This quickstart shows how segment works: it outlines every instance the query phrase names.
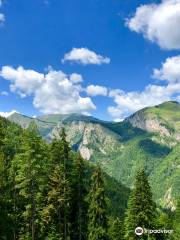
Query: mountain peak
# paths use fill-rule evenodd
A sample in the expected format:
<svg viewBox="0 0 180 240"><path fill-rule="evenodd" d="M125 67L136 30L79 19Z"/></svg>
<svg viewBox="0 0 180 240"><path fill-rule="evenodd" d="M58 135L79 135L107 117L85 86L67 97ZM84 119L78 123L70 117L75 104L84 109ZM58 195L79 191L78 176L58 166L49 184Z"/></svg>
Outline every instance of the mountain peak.
<svg viewBox="0 0 180 240"><path fill-rule="evenodd" d="M178 102L174 101L168 101L158 105L157 105L153 107L148 107L138 111L125 120L131 123L133 127L137 127L143 130L145 130L149 132L155 132L159 133L164 136L168 137L172 137L179 141L180 139L180 105Z"/></svg>
<svg viewBox="0 0 180 240"><path fill-rule="evenodd" d="M10 111L12 112L0 112L0 116L5 117L3 118L7 118L15 114L20 114L15 110Z"/></svg>
<svg viewBox="0 0 180 240"><path fill-rule="evenodd" d="M164 108L168 108L179 107L180 105L180 103L176 101L167 101L165 102L164 102L160 104L155 106L155 107Z"/></svg>

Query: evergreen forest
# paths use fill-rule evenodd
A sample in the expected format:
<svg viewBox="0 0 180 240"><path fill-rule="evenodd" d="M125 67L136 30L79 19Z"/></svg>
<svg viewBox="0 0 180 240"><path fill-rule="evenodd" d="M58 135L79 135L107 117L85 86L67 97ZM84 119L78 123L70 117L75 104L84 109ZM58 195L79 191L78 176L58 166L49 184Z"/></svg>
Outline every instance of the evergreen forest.
<svg viewBox="0 0 180 240"><path fill-rule="evenodd" d="M91 163L83 159L80 153L72 150L69 143L66 138L66 133L64 129L59 132L59 136L54 137L51 142L45 141L41 136L35 123L31 123L28 128L24 129L14 123L10 122L6 119L0 117L0 240L138 240L136 239L148 240L155 239L180 240L180 200L177 199L177 206L175 211L164 209L154 202L151 187L148 180L148 176L144 168L140 168L136 173L134 184L132 189L128 189L122 186L103 171L101 165ZM160 233L152 234L143 234L138 237L135 233L135 227L141 227L144 229L173 229L173 234L164 234Z"/></svg>

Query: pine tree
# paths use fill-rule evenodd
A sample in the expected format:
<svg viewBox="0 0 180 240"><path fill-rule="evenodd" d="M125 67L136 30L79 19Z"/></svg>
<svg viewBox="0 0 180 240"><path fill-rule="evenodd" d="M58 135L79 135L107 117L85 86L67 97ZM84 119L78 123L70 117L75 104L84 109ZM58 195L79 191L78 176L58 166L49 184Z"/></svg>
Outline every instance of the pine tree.
<svg viewBox="0 0 180 240"><path fill-rule="evenodd" d="M70 239L71 226L70 215L71 210L70 208L72 205L72 201L71 196L70 196L72 191L70 182L71 176L71 170L72 162L70 158L70 150L69 142L67 142L66 138L67 138L64 127L63 127L60 135L62 150L61 157L63 162L64 172L64 179L63 179L67 184L64 185L65 204L64 211L64 218L63 216L64 224L64 239L66 240ZM66 197L67 196L69 197Z"/></svg>
<svg viewBox="0 0 180 240"><path fill-rule="evenodd" d="M7 191L8 193L8 197L7 202L9 203L8 214L9 217L11 221L11 225L9 228L9 232L13 234L12 235L11 239L16 240L18 237L18 232L22 221L21 212L21 205L20 200L17 189L16 188L16 183L15 179L17 171L17 168L15 160L14 162L15 155L19 153L20 152L20 148L22 144L22 129L18 126L14 124L9 124L7 127L7 131L5 143L5 147L4 151L9 163L8 172L8 187Z"/></svg>
<svg viewBox="0 0 180 240"><path fill-rule="evenodd" d="M46 146L42 140L38 133L37 128L34 124L31 124L28 129L24 131L24 133L21 153L17 154L17 155L14 161L17 167L17 171L15 179L16 183L16 187L19 195L23 202L23 206L22 212L23 222L19 239L29 239L33 240L38 239L40 231L40 215L39 213L41 210L42 193L44 185L44 177L46 173L44 166L47 161L46 156Z"/></svg>
<svg viewBox="0 0 180 240"><path fill-rule="evenodd" d="M106 240L108 239L107 228L107 209L105 193L104 186L103 176L101 170L102 169L98 166L95 171L92 177L92 185L88 198L89 209L88 210L88 240Z"/></svg>
<svg viewBox="0 0 180 240"><path fill-rule="evenodd" d="M110 218L109 223L108 236L109 234L109 240L123 240L123 230L122 223L118 217L116 219Z"/></svg>
<svg viewBox="0 0 180 240"><path fill-rule="evenodd" d="M144 169L138 171L135 181L135 184L130 196L127 209L125 221L125 240L134 240L139 239L139 236L136 236L135 231L136 227L141 227L147 229L153 229L154 227L154 223L156 212L156 208L154 203L152 199L152 195L149 183L145 172ZM143 234L140 238L144 240L149 239L154 239L153 236L148 236L148 234Z"/></svg>
<svg viewBox="0 0 180 240"><path fill-rule="evenodd" d="M173 230L174 228L174 232L173 234L174 240L179 240L180 236L180 199L178 199L177 205L174 218L174 224L173 222L174 227Z"/></svg>
<svg viewBox="0 0 180 240"><path fill-rule="evenodd" d="M0 194L0 239L17 239L16 233L17 225L14 216L14 196L13 191L14 185L14 181L12 181L11 175L10 173L11 163L15 155L19 148L20 144L19 145L20 140L20 136L22 132L21 128L16 125L16 124L8 122L6 119L0 117Z"/></svg>
<svg viewBox="0 0 180 240"><path fill-rule="evenodd" d="M155 225L156 229L173 229L173 221L174 213L169 209L158 209L158 214L157 218L155 222ZM158 233L157 238L159 240L159 239L162 240L173 240L173 234L170 234Z"/></svg>
<svg viewBox="0 0 180 240"><path fill-rule="evenodd" d="M49 227L48 234L48 235L52 235L52 230L58 237L59 235L59 239L68 239L69 235L68 228L65 224L64 218L67 213L67 208L69 208L69 202L70 194L69 183L64 177L64 169L63 165L55 165L54 169L50 175L49 180L49 189L47 197L47 203L43 211L43 219L45 223L45 227Z"/></svg>
<svg viewBox="0 0 180 240"><path fill-rule="evenodd" d="M87 221L86 217L87 213L87 205L85 201L85 197L87 193L86 187L86 183L85 179L86 179L85 173L86 175L85 168L85 163L79 153L75 155L74 159L73 168L72 181L73 197L72 195L73 200L71 216L72 228L72 234L71 238L75 240L84 240L86 239Z"/></svg>
<svg viewBox="0 0 180 240"><path fill-rule="evenodd" d="M5 239L10 236L9 235L8 233L9 221L7 209L7 180L8 176L7 173L8 165L6 157L4 153L5 141L5 136L6 136L5 132L5 128L6 128L4 119L0 118L0 226L1 234L0 239Z"/></svg>
<svg viewBox="0 0 180 240"><path fill-rule="evenodd" d="M47 200L46 206L44 207L43 214L43 218L45 225L49 227L48 234L52 236L52 232L56 232L57 236L58 236L64 240L68 240L70 237L70 216L71 196L70 173L70 162L69 155L70 149L69 144L66 140L66 135L64 129L60 135L60 139L55 139L52 141L50 149L51 153L51 166L50 171L51 173L49 177L48 187Z"/></svg>

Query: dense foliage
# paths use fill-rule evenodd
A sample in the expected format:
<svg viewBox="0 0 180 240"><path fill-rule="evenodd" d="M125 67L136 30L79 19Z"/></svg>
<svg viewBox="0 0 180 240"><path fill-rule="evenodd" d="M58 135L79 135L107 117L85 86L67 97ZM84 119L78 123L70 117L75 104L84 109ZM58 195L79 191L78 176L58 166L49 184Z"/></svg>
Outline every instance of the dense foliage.
<svg viewBox="0 0 180 240"><path fill-rule="evenodd" d="M21 129L20 127L0 117L0 240L95 240L112 240L137 239L133 229L138 225L147 228L153 228L156 226L163 228L175 228L174 240L178 239L179 229L179 201L177 205L177 210L175 214L169 213L159 209L154 204L149 183L146 174L144 170L139 171L136 177L134 187L131 193L124 221L124 212L126 207L129 191L118 182L105 174L99 166L91 165L80 156L80 154L72 151L69 144L66 139L66 135L63 128L59 135L50 143L45 142L40 135L35 124L32 122L26 130ZM163 236L160 238L153 236L153 239L170 239ZM150 239L145 236L143 239Z"/></svg>
<svg viewBox="0 0 180 240"><path fill-rule="evenodd" d="M156 208L154 203L152 199L152 196L150 188L147 177L144 170L143 169L139 171L138 171L135 182L135 185L132 191L129 199L128 206L126 213L125 222L125 238L126 240L133 239L138 239L138 236L134 236L134 231L137 227L141 227L144 229L153 229L155 228ZM141 238L144 240L148 239L145 235ZM149 239L154 239L155 238L151 238Z"/></svg>

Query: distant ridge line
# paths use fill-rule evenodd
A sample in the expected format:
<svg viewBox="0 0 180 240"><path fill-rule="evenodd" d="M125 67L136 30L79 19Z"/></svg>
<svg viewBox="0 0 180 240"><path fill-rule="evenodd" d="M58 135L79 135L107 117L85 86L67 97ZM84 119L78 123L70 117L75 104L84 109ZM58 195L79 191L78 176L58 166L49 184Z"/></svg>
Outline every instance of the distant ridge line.
<svg viewBox="0 0 180 240"><path fill-rule="evenodd" d="M29 116L27 116L23 114L15 113L26 118L28 118L34 121L37 120L40 122L53 124L56 125L58 124L55 124L57 123L51 122L44 121L38 118L34 118Z"/></svg>

